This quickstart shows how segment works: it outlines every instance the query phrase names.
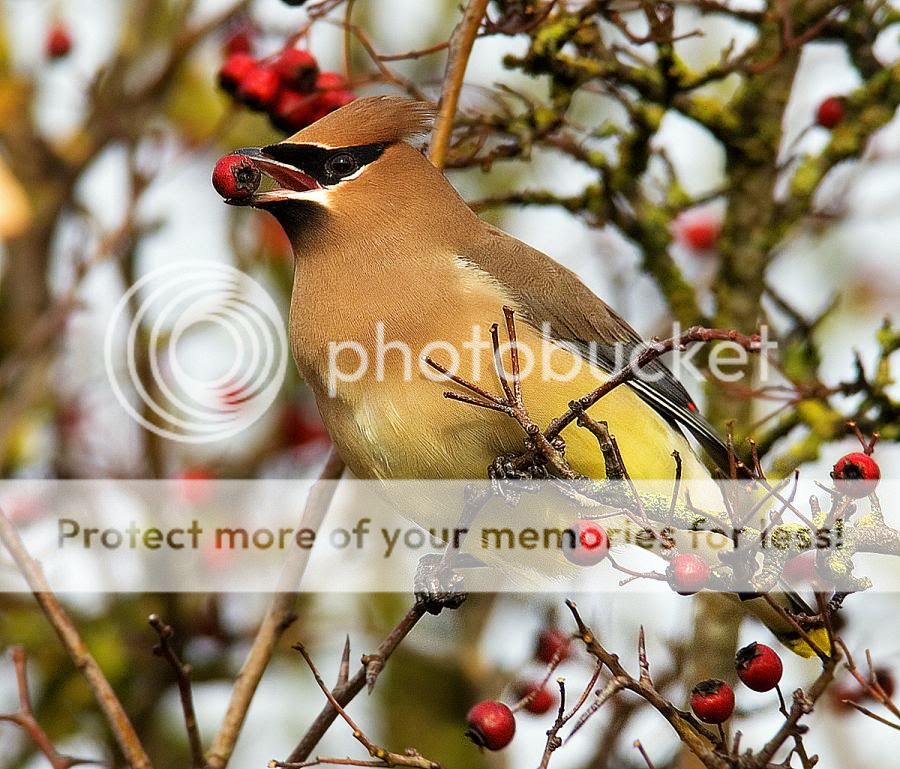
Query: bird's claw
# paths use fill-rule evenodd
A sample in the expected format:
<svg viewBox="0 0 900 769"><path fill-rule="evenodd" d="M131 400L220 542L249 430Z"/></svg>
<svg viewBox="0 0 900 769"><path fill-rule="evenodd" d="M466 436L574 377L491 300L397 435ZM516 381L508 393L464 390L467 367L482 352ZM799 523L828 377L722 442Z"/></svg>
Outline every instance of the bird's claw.
<svg viewBox="0 0 900 769"><path fill-rule="evenodd" d="M443 555L435 553L423 556L418 563L415 578L415 596L417 604L421 605L429 614L438 615L444 608L453 609L459 608L466 599L466 594L461 590L463 583L463 577L446 562Z"/></svg>

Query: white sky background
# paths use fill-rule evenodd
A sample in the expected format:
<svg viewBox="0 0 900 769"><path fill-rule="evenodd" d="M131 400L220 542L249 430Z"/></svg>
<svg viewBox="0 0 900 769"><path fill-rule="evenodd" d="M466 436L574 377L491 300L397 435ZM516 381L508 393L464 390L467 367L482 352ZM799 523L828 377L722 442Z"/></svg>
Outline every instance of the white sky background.
<svg viewBox="0 0 900 769"><path fill-rule="evenodd" d="M799 237L775 262L769 276L791 302L811 315L827 305L835 292L849 297L820 332L829 339L823 370L827 381L836 381L849 372L853 348L869 360L874 352L873 333L884 315L900 308L900 132L896 122L880 134L871 150L878 163L845 176L848 218L819 237ZM77 123L83 106L79 88L109 54L123 3L118 0L70 0L59 5L77 41L71 59L60 67L39 67L44 33L54 5L48 0L5 0L19 66L39 70L41 86L37 118L50 134L63 135ZM668 318L652 282L636 273L637 254L612 232L590 229L564 212L531 208L505 214L503 227L577 271L593 290L612 304L643 334L656 333ZM215 155L185 156L173 150L162 158L163 172L142 203L142 216L164 220L162 231L142 245L141 264L146 270L171 260L231 258L226 229L228 210L208 182ZM270 757L285 755L321 704L301 665L278 663L261 687L233 763L234 767L262 767ZM900 752L898 733L850 713L831 718L824 707L811 718L810 750L822 753L821 769L860 769L885 765L883 758ZM608 647L630 661L639 623L652 616L651 661L665 659L664 639L685 632L689 602L675 597L625 606L605 598L585 607ZM92 309L73 321L71 330L74 388L92 383L97 405L111 401L105 393L101 347L105 321L121 289L107 264L90 277L83 292ZM823 97L852 90L857 80L837 46L811 46L804 60L786 122L790 142L811 122L816 107ZM375 32L381 50L404 50L429 44L446 35L437 22L452 3L425 3L418 0L379 0ZM721 154L707 134L676 114L667 119L659 138L692 190L713 189L721 179ZM507 668L528 660L540 613L532 603L503 602L485 637L485 658ZM894 666L900 659L896 605L880 596L849 601L850 615L860 619L848 639L861 658L864 645L873 642L879 662ZM113 149L101 158L81 186L81 196L105 227L116 227L123 213L123 154ZM352 603L333 598L320 608L317 656L331 681L345 631L351 633L357 651L372 647ZM462 105L480 103L477 85L492 86L498 79L517 88L535 88L521 74L501 71L497 64L504 51L523 51L524 41L495 38L477 42ZM135 431L112 401L91 416L95 434L103 437L91 448L136 464ZM519 184L570 192L580 188L585 172L555 158L539 157ZM535 764L543 745L545 721L520 717L518 737L505 755L509 767ZM225 707L226 684L198 686L198 705L204 734L209 738ZM423 622L410 643L439 653L454 636L453 616ZM666 724L649 714L634 732L659 760L671 741ZM748 746L769 736L774 722L770 707L739 723ZM590 728L554 756L553 766L567 769L591 752ZM290 28L302 14L275 0L257 2L260 19ZM333 67L339 64L337 32L324 29L313 36L314 53ZM681 44L696 62L717 59L721 41L710 37ZM811 679L816 665L790 660L784 677L787 691ZM344 754L351 738L339 724L322 743L322 753ZM709 274L702 257L680 250L676 254L686 271L701 281ZM245 622L261 608L246 596L232 600L232 622ZM886 445L878 456L886 475L900 472L900 450ZM12 702L10 667L0 663L0 711ZM452 176L465 194L479 196L477 171ZM823 129L812 129L797 146L813 151L828 138ZM351 711L365 724L372 724L375 712L362 696ZM878 48L885 62L899 55L894 32ZM55 274L61 289L69 276L62 242ZM201 0L199 16L228 4L223 0ZM824 474L841 447L809 470ZM170 702L173 732L180 728L174 695ZM15 739L6 728L0 729L0 768L5 740ZM214 46L205 52L212 73L219 54ZM873 639L864 631L877 621L880 632ZM572 669L573 687L583 678L583 669ZM71 753L85 752L84 746L64 745ZM738 691L739 701L748 702L746 689ZM749 701L768 704L764 694Z"/></svg>

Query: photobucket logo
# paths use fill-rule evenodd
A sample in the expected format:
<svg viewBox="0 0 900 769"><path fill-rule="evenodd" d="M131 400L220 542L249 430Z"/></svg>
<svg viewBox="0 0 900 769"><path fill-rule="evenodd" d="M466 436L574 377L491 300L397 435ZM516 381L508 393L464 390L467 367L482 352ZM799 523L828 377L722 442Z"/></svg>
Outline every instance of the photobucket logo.
<svg viewBox="0 0 900 769"><path fill-rule="evenodd" d="M237 268L217 263L196 261L169 265L148 273L127 290L115 309L106 331L104 350L107 375L116 397L128 414L150 432L174 441L196 444L215 442L235 436L260 419L275 400L285 375L287 363L287 342L282 315L264 287Z"/></svg>
<svg viewBox="0 0 900 769"><path fill-rule="evenodd" d="M415 350L407 341L387 338L385 324L378 320L367 340L330 340L327 353L327 384L329 396L336 397L342 384L368 380L382 383L389 376L392 381L409 381L420 376L436 382L446 382L448 374L462 377L471 382L486 387L496 379L492 340L484 325L474 324L468 338L455 341L431 340ZM612 373L631 367L634 379L651 384L658 382L667 376L665 369L658 366L639 366L640 357L656 342L633 343L629 342L601 343L594 340L577 344L556 338L550 323L543 323L539 336L531 335L531 344L520 335L516 345L521 381L535 378L543 382L572 382L586 372L600 384ZM676 346L669 354L667 366L681 381L710 379L727 384L737 383L752 373L758 384L765 384L771 375L769 355L777 349L777 343L770 338L768 326L763 326L755 340L753 353L736 341L718 339L707 351L704 374L695 361L704 345ZM499 341L498 356L509 377L510 342ZM679 338L684 330L677 322L672 329L671 338ZM429 359L439 362L446 373L437 370L428 363ZM757 360L755 368L748 365Z"/></svg>

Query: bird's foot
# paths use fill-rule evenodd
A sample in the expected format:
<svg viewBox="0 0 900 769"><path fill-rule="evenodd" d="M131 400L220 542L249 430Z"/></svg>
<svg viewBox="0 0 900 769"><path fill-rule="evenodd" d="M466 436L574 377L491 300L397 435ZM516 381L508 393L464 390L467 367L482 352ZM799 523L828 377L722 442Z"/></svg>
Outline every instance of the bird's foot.
<svg viewBox="0 0 900 769"><path fill-rule="evenodd" d="M415 577L415 601L433 615L438 615L444 608L453 609L459 608L468 596L461 590L464 578L446 562L443 554L436 553L423 556L419 561Z"/></svg>
<svg viewBox="0 0 900 769"><path fill-rule="evenodd" d="M549 477L546 467L542 464L534 463L526 465L517 462L519 455L507 454L496 458L488 468L488 474L493 492L498 495L508 504L512 506L517 505L523 493L537 492L541 481Z"/></svg>

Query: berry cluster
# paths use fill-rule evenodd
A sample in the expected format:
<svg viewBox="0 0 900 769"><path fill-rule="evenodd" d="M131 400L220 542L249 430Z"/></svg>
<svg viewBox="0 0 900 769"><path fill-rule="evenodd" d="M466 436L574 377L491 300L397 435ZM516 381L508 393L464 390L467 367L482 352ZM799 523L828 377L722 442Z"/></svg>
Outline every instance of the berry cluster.
<svg viewBox="0 0 900 769"><path fill-rule="evenodd" d="M521 710L534 715L544 715L558 705L559 700L557 694L547 686L547 678L556 667L571 656L572 636L555 627L546 627L538 633L534 653L534 660L547 666L547 671L541 680L519 679L513 684L512 692L519 701L512 708L497 700L484 700L474 705L467 714L467 736L479 747L494 751L503 749L511 742L516 730L515 714Z"/></svg>
<svg viewBox="0 0 900 769"><path fill-rule="evenodd" d="M770 647L754 642L739 650L735 659L735 666L738 678L749 688L758 692L767 692L777 688L783 673L783 664L777 653ZM735 693L731 686L719 679L709 679L699 683L692 689L690 701L692 710L701 721L712 724L721 724L730 718L735 708Z"/></svg>
<svg viewBox="0 0 900 769"><path fill-rule="evenodd" d="M298 131L353 100L355 96L345 78L337 72L320 71L316 58L307 50L291 47L264 59L258 59L251 52L252 42L248 33L241 31L232 35L225 47L226 58L219 70L218 79L220 86L239 102L255 110L267 113L273 125L280 130L290 133Z"/></svg>

